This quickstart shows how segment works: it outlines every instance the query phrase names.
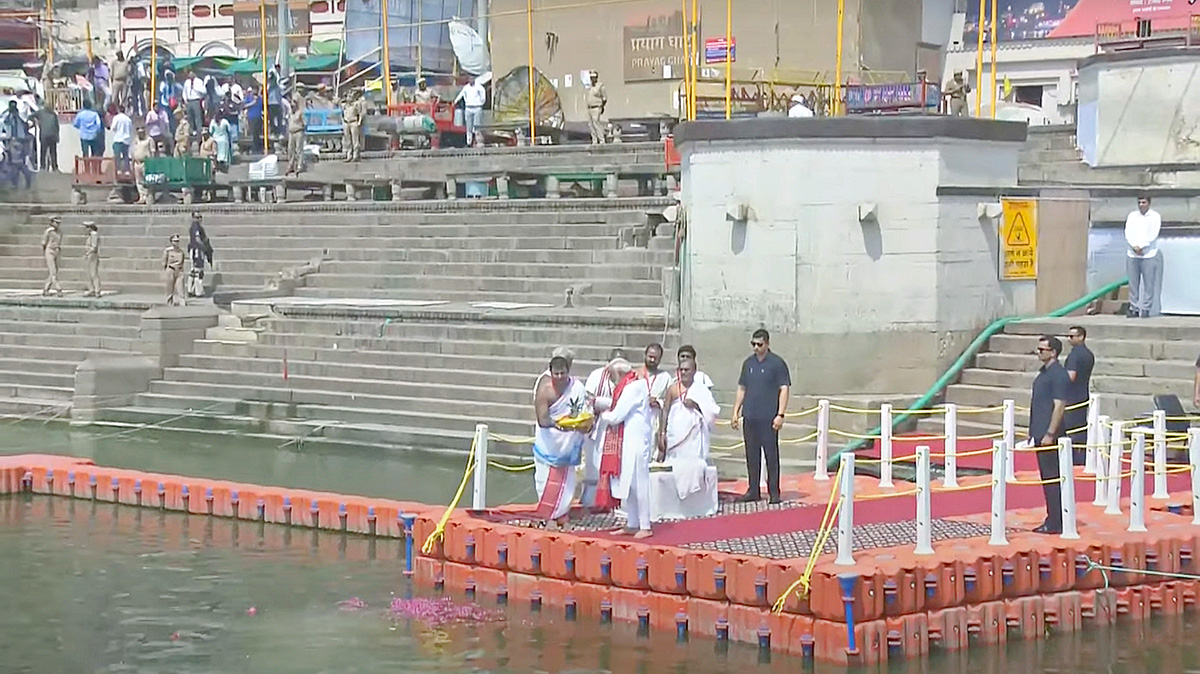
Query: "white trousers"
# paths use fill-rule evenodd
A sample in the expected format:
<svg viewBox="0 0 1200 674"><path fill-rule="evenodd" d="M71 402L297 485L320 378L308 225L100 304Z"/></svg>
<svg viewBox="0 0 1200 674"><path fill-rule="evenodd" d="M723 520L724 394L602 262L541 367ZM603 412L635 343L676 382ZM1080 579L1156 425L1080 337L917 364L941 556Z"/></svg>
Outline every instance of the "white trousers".
<svg viewBox="0 0 1200 674"><path fill-rule="evenodd" d="M621 505L626 517L626 528L636 528L647 531L651 529L650 484L649 465L639 460L630 479L628 498L622 501Z"/></svg>

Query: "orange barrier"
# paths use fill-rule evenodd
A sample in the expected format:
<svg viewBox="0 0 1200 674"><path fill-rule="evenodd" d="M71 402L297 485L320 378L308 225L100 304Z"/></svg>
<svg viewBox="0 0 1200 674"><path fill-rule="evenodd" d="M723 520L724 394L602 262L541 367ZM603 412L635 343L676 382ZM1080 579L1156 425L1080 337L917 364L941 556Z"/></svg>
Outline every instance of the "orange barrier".
<svg viewBox="0 0 1200 674"><path fill-rule="evenodd" d="M481 520L462 510L450 514L441 539L427 555L414 555L412 573L417 582L482 602L519 603L569 619L624 620L649 629L746 642L811 660L867 665L1016 639L1040 639L1046 634L1178 613L1196 606L1200 580L1149 575L1143 571L1197 575L1200 530L1177 507L1147 512L1148 533L1126 533L1127 518L1102 515L1102 508L1079 503L1080 540L1068 541L1016 531L1004 547L990 547L984 537L937 542L933 556L915 556L910 546L863 551L853 567L835 567L829 555L817 560L809 594L790 595L777 615L769 607L803 572L805 560L778 560L661 545L518 527ZM0 493L30 492L99 501L227 518L232 529L217 530L210 518L205 535L237 543L239 519L369 535L353 542L354 555L375 555L377 537L405 539L404 514L413 514L412 541L415 551L436 531L443 509L423 504L108 468L70 457L28 455L0 458ZM1010 527L1031 527L1041 521L1041 510L1010 511ZM295 545L292 527L259 532L277 545ZM799 484L814 503L826 497L827 487ZM379 548L403 564L406 543ZM1130 570L1105 574L1088 563ZM338 547L320 554L346 554L347 538ZM983 514L955 519L986 523ZM182 518L166 526L188 527L188 518ZM105 516L116 524L118 509Z"/></svg>

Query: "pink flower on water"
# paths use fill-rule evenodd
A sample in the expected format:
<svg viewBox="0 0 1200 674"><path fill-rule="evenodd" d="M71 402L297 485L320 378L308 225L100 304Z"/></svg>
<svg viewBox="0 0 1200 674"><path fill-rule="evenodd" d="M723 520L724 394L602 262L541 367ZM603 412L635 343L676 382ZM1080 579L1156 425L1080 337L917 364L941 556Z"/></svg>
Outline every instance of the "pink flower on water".
<svg viewBox="0 0 1200 674"><path fill-rule="evenodd" d="M400 619L415 619L434 627L455 623L471 623L494 622L505 618L502 612L485 609L475 604L467 603L459 603L448 597L433 598L393 599L389 610L392 617Z"/></svg>

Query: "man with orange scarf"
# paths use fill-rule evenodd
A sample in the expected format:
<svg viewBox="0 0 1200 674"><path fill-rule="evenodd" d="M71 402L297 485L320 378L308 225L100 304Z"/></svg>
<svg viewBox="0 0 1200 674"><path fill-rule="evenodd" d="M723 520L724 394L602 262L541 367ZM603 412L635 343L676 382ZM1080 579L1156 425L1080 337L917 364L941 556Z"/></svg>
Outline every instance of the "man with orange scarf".
<svg viewBox="0 0 1200 674"><path fill-rule="evenodd" d="M619 499L626 518L625 525L613 533L630 534L639 540L651 536L649 498L649 466L652 448L654 408L650 404L650 381L640 378L634 373L625 373L614 391L612 409L600 415L600 420L608 426L600 468L600 482L597 498L598 503L609 503L613 497ZM628 367L627 362L623 368L613 367L613 377L617 376ZM618 472L613 480L614 463Z"/></svg>

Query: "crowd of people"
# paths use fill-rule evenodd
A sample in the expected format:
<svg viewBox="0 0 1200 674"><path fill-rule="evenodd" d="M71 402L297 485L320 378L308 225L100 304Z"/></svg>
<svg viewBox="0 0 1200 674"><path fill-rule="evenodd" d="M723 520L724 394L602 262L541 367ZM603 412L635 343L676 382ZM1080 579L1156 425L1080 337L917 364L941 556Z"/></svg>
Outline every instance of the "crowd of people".
<svg viewBox="0 0 1200 674"><path fill-rule="evenodd" d="M708 464L711 436L720 411L712 392L713 380L698 367L696 348L686 345L678 348L675 373L662 370L663 347L656 343L645 348L641 365L632 365L618 348L608 362L581 380L570 374L574 356L569 349L558 348L535 385L534 406L536 425L533 453L538 504L534 514L552 527L568 528L576 491L576 468L582 465L581 505L593 512L617 511L624 521L613 533L641 539L651 537L655 510L678 512L677 503L697 499L701 504L699 515L716 513L716 470ZM778 433L783 424L791 380L786 363L770 351L768 331L759 329L751 337L752 354L743 362L731 425L743 429L749 485L740 502L760 501L761 464L766 460L769 503L781 503ZM651 464L662 464L667 470L651 473Z"/></svg>

